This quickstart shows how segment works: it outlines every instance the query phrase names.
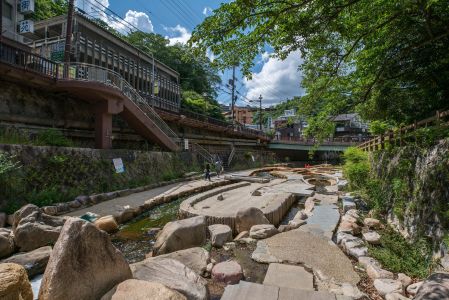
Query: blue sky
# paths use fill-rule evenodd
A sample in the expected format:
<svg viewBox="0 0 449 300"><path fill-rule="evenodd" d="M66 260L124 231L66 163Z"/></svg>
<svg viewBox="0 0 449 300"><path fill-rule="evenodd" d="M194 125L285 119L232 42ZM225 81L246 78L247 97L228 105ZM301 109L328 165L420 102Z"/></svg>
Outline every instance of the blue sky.
<svg viewBox="0 0 449 300"><path fill-rule="evenodd" d="M218 8L223 1L213 0L94 0L76 0L76 6L86 11L92 11L100 17L109 18L105 20L112 26L125 34L130 27L129 23L143 31L158 33L170 39L172 43L179 42L184 43L188 40L193 29L207 17L212 14L212 10ZM256 57L256 64L253 70L253 79L248 81L243 77L238 69L236 73L237 80L236 85L240 95L236 105L248 105L248 99L256 99L262 94L264 107L304 93L300 87L301 74L298 70L301 60L299 53L293 53L283 62L269 56L268 51ZM105 15L106 6L126 21L113 20ZM218 100L223 103L230 103L230 95L220 90ZM232 70L225 70L221 75L224 85L232 77Z"/></svg>

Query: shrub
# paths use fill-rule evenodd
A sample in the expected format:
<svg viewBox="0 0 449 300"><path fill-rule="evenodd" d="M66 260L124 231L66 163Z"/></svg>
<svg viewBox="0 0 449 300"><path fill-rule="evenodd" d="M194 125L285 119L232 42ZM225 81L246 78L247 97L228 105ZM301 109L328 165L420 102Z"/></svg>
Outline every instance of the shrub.
<svg viewBox="0 0 449 300"><path fill-rule="evenodd" d="M53 129L47 129L37 135L37 144L44 145L52 146L69 147L73 146L73 142L69 139L64 136L61 131L51 128Z"/></svg>
<svg viewBox="0 0 449 300"><path fill-rule="evenodd" d="M370 168L367 154L359 148L351 147L346 149L343 155L345 163L343 169L344 174L346 179L348 180L349 186L351 190L358 190L362 189L366 186L369 176Z"/></svg>
<svg viewBox="0 0 449 300"><path fill-rule="evenodd" d="M384 268L385 268L396 273L404 273L412 277L425 278L431 273L434 263L431 258L432 256L432 248L429 242L423 239L418 240L411 244L407 242L403 236L390 227L387 227L386 229L380 232L381 236L381 244L378 246L369 246L369 254L380 262Z"/></svg>

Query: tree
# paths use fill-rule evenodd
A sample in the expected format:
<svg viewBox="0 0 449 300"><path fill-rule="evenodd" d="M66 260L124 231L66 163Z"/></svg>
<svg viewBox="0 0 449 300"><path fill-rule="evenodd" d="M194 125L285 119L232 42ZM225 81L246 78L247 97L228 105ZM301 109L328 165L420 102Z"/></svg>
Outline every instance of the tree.
<svg viewBox="0 0 449 300"><path fill-rule="evenodd" d="M315 130L332 129L329 125L329 115L357 111L365 120L386 120L390 123L410 122L424 117L438 109L448 108L449 101L449 0L304 0L300 1L286 0L238 0L224 4L194 30L190 43L199 51L211 50L215 56L214 64L220 68L230 68L238 56L243 73L249 76L257 54L265 50L267 44L271 46L276 57L283 59L295 51L300 51L304 62L301 67L304 77L301 83L308 93L301 100L301 109L311 120L307 120Z"/></svg>
<svg viewBox="0 0 449 300"><path fill-rule="evenodd" d="M32 16L32 19L37 21L42 20L61 15L67 14L68 4L67 6L67 1L63 0L36 0L35 3L35 11Z"/></svg>
<svg viewBox="0 0 449 300"><path fill-rule="evenodd" d="M194 91L183 91L182 98L182 104L181 102L182 107L188 110L201 114L209 116L216 119L223 120L224 122L224 116L222 115L220 106L218 102L212 98L202 96Z"/></svg>

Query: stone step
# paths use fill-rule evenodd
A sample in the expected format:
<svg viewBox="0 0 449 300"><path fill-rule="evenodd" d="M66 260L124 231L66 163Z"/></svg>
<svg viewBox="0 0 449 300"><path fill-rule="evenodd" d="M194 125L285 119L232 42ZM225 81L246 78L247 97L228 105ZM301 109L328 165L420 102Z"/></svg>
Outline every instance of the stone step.
<svg viewBox="0 0 449 300"><path fill-rule="evenodd" d="M313 275L300 266L290 265L275 263L271 263L267 271L263 284L266 285L273 286L304 290L314 291L313 280Z"/></svg>
<svg viewBox="0 0 449 300"><path fill-rule="evenodd" d="M228 285L225 290L221 300L340 300L336 295L325 292L317 291L312 291L293 289L282 287L271 286L248 282L244 281L240 281L240 283L236 285Z"/></svg>

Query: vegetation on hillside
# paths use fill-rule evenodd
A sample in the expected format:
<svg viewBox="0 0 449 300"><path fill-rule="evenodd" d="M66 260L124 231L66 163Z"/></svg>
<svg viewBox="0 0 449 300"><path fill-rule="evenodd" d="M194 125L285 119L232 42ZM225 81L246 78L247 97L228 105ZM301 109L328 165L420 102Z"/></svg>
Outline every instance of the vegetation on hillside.
<svg viewBox="0 0 449 300"><path fill-rule="evenodd" d="M382 120L392 125L424 118L436 110L448 107L449 89L449 7L447 0L402 1L396 0L317 0L309 1L237 0L222 5L194 31L190 43L200 52L210 49L215 55L214 64L223 69L232 66L237 58L244 73L249 76L257 55L264 51L267 44L274 50L273 55L283 59L293 52L300 52L304 63L300 66L303 74L302 86L308 92L301 100L301 111L321 125L329 121L328 116L357 110L365 120ZM316 125L318 132L329 127Z"/></svg>

